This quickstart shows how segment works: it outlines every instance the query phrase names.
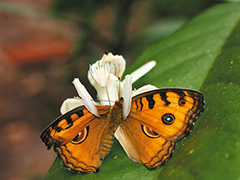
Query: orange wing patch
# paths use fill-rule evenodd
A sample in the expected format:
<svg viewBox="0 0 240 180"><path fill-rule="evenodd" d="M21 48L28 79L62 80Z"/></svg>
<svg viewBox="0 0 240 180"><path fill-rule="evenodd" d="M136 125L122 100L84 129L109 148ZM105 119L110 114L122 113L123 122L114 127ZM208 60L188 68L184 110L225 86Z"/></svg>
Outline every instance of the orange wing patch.
<svg viewBox="0 0 240 180"><path fill-rule="evenodd" d="M202 94L196 91L191 90L173 89L160 89L140 94L133 98L132 103L132 108L129 116L120 126L121 130L117 132L117 137L124 148L127 152L130 158L145 165L148 168L153 169L163 164L171 155L176 142L189 134L194 122L204 109L204 99Z"/></svg>
<svg viewBox="0 0 240 180"><path fill-rule="evenodd" d="M97 117L92 114L83 106L77 108L63 115L57 119L45 129L41 136L42 140L49 149L53 146L55 150L65 166L72 171L85 173L90 172L97 172L103 160L110 150L111 149L114 137L114 133L122 120L122 101L117 103L113 106L96 106L99 113L100 117Z"/></svg>
<svg viewBox="0 0 240 180"><path fill-rule="evenodd" d="M107 120L107 116L110 110L110 106L97 106L101 118L96 117L92 114L83 106L81 106L63 115L57 119L44 130L41 136L42 141L43 141L49 150L53 145L55 150L65 166L73 171L80 172L97 172L100 165L105 156L110 150L113 140L113 132L111 132L109 127L105 124ZM105 148L101 148L102 145Z"/></svg>
<svg viewBox="0 0 240 180"><path fill-rule="evenodd" d="M59 117L44 130L40 137L47 147L49 149L55 144L61 144L66 143L74 138L77 134L73 132L81 132L81 130L85 128L83 128L84 124L86 124L86 118L90 121L94 119L95 118L92 114L87 111L84 106L79 106L81 107L76 108L69 112ZM77 127L76 124L80 124L79 123L83 124L79 127ZM75 127L74 128L70 128L73 127Z"/></svg>

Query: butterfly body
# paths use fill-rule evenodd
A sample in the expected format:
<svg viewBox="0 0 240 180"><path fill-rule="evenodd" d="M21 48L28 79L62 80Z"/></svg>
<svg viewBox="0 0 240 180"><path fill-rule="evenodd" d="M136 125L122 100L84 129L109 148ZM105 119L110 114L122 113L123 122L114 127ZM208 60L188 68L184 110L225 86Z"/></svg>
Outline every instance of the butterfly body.
<svg viewBox="0 0 240 180"><path fill-rule="evenodd" d="M140 94L132 98L132 103L131 110L127 118L123 119L123 109L124 99L117 100L113 106L96 106L99 113L99 117L94 116L83 106L74 109L58 118L43 131L41 138L49 149L53 145L55 150L62 160L64 165L74 171L81 172L97 172L105 156L109 153L115 136L123 147L131 159L145 165L148 169L153 169L163 164L171 155L177 141L188 135L196 119L204 109L204 99L202 94L196 91L183 89L159 89Z"/></svg>

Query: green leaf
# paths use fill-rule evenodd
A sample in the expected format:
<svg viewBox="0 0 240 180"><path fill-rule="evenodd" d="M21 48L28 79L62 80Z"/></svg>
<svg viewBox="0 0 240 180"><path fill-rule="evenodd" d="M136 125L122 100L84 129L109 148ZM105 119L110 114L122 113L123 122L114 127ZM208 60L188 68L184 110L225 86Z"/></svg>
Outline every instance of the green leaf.
<svg viewBox="0 0 240 180"><path fill-rule="evenodd" d="M117 142L113 146L112 150L102 164L99 172L95 174L92 173L83 175L79 174L74 174L63 168L58 157L47 174L46 179L105 179L143 179L205 179L239 179L240 175L240 123L239 119L240 115L240 39L240 3L226 3L210 9L195 18L173 34L158 44L150 48L138 59L134 63L127 71L131 72L145 62L151 60L157 60L157 66L133 86L137 87L149 83L153 84L160 88L165 87L175 87L190 88L200 90L205 95L206 101L206 110L197 121L193 131L189 136L178 144L173 155L165 165L153 171L149 171L142 165L130 160Z"/></svg>
<svg viewBox="0 0 240 180"><path fill-rule="evenodd" d="M171 34L182 26L187 20L186 18L167 18L169 19L161 20L158 22L157 22L151 26L145 28L141 31L133 35L126 45L125 49L131 49L131 52L135 54L138 54L135 52L144 52L145 49L150 45L158 43L161 40Z"/></svg>

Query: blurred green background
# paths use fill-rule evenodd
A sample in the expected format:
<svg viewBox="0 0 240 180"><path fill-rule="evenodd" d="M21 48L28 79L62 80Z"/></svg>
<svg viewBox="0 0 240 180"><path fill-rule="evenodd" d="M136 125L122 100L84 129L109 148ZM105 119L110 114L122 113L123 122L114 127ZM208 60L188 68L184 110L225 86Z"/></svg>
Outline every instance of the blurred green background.
<svg viewBox="0 0 240 180"><path fill-rule="evenodd" d="M225 2L210 0L184 0L180 1L174 0L119 0L115 1L105 0L68 0L44 0L40 1L34 0L0 0L0 95L1 123L0 130L1 134L0 155L0 171L1 179L43 179L54 160L56 156L54 152L46 150L39 137L42 130L60 114L59 109L64 99L77 95L71 81L78 76L94 97L95 92L87 80L87 73L89 65L99 59L106 50L114 53L123 55L129 65L148 48L168 36L198 14L210 7Z"/></svg>

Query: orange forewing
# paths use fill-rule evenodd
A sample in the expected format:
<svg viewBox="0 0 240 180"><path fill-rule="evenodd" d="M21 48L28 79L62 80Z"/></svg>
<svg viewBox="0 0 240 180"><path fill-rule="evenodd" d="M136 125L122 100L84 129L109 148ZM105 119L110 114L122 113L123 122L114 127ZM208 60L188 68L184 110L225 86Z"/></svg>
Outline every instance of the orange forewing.
<svg viewBox="0 0 240 180"><path fill-rule="evenodd" d="M133 98L132 103L132 108L129 116L125 121L121 123L119 128L116 133L118 139L128 154L131 159L143 164L149 169L153 169L163 164L171 155L176 142L188 135L193 125L193 123L203 110L204 108L204 102L203 95L197 91L177 89L160 89L141 94Z"/></svg>
<svg viewBox="0 0 240 180"><path fill-rule="evenodd" d="M102 117L101 119L94 119L87 128L87 133L86 138L83 142L77 143L77 140L74 144L72 141L68 143L60 145L55 145L54 148L55 150L58 154L60 158L61 158L64 165L69 168L73 171L88 172L97 172L106 154L110 151L113 141L113 135L114 134L109 131L105 138L103 143L101 136L105 135L104 134L105 126L104 121L106 121L106 119ZM103 146L103 144L105 148L103 152L100 152L100 147Z"/></svg>
<svg viewBox="0 0 240 180"><path fill-rule="evenodd" d="M53 144L55 152L57 152L63 163L66 167L73 171L80 172L97 172L100 165L104 158L110 150L113 142L113 136L117 126L108 122L112 113L112 110L118 111L119 108L115 106L114 107L106 106L96 106L100 117L97 117L92 114L83 106L81 106L63 115L57 119L44 130L41 136L42 141L43 141L49 150ZM116 119L116 123L117 122L120 118Z"/></svg>
<svg viewBox="0 0 240 180"><path fill-rule="evenodd" d="M56 144L56 143L60 144L64 144L69 142L70 141L80 132L86 127L90 124L89 123L96 119L96 117L87 110L84 106L81 106L76 108L61 116L54 121L45 129L41 135L42 140L48 148L50 150L51 146ZM100 115L103 115L108 113L109 111L109 107L101 106L98 109Z"/></svg>

